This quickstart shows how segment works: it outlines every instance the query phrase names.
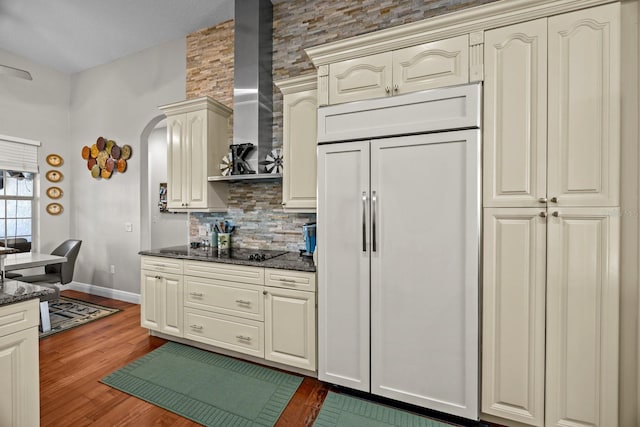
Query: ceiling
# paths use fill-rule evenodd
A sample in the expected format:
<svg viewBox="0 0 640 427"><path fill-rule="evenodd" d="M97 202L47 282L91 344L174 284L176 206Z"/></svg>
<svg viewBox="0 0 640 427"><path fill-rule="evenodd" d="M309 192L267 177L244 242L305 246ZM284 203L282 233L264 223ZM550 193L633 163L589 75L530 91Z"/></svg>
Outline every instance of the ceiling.
<svg viewBox="0 0 640 427"><path fill-rule="evenodd" d="M127 55L183 37L190 33L233 18L233 0L0 0L0 48L33 61L70 74L110 62Z"/></svg>

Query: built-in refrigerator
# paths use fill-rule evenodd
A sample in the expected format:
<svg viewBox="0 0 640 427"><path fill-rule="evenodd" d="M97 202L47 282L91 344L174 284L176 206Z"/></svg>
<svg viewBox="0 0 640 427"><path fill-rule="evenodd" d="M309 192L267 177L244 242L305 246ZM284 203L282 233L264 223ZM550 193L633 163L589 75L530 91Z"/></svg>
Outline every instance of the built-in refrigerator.
<svg viewBox="0 0 640 427"><path fill-rule="evenodd" d="M318 210L317 214L319 378L324 381L470 419L478 419L480 200L480 85L466 85L456 87L320 108L318 127Z"/></svg>

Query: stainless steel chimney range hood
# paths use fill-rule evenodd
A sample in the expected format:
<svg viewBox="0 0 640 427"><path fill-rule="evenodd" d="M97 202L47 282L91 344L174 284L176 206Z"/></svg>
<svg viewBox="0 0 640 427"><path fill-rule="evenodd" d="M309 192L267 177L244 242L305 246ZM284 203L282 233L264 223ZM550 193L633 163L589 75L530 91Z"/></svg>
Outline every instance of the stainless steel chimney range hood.
<svg viewBox="0 0 640 427"><path fill-rule="evenodd" d="M208 181L222 181L255 180L280 178L281 174L267 173L264 165L260 164L272 150L272 125L273 109L272 94L273 90L272 75L272 31L273 13L271 0L235 0L234 33L234 66L233 145L251 143L255 147L250 151L245 159L254 173L210 177Z"/></svg>

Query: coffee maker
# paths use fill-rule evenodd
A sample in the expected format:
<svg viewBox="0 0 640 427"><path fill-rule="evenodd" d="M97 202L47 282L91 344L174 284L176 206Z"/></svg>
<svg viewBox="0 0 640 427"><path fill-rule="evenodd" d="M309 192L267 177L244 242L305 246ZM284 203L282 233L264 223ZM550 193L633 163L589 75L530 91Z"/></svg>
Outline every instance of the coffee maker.
<svg viewBox="0 0 640 427"><path fill-rule="evenodd" d="M315 221L310 223L303 224L303 236L305 244L305 249L301 249L300 252L301 255L304 256L312 257L315 250L316 244L316 225Z"/></svg>

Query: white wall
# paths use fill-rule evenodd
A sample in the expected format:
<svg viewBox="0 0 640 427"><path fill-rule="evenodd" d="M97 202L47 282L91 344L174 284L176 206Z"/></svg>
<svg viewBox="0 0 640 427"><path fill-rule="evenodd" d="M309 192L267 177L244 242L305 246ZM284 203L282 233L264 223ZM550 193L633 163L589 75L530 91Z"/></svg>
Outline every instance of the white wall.
<svg viewBox="0 0 640 427"><path fill-rule="evenodd" d="M139 294L139 258L137 254L140 249L140 178L141 162L148 161L140 146L141 135L146 125L161 113L156 106L184 99L186 91L186 40L180 39L74 75L71 79L70 118L70 155L68 161L73 177L71 188L74 198L71 216L71 230L73 235L83 240L74 281ZM99 136L114 140L120 145L131 144L133 153L125 173L115 174L110 180L92 179L80 154L81 146L93 144ZM125 222L133 225L133 232L125 232ZM109 265L115 265L115 274L109 274Z"/></svg>
<svg viewBox="0 0 640 427"><path fill-rule="evenodd" d="M160 212L157 204L159 200L159 183L167 183L167 130L166 125L156 128L148 138L149 158L148 166L149 170L149 180L150 186L149 190L151 198L150 207L150 248L160 248L180 245L184 245L188 243L188 225L186 213L180 213Z"/></svg>
<svg viewBox="0 0 640 427"><path fill-rule="evenodd" d="M36 180L36 206L34 214L35 219L39 218L39 228L36 232L35 251L49 252L65 239L73 236L70 229L70 220L73 210L73 195L70 187L73 180L71 159L76 153L69 141L69 117L70 79L68 75L35 63L0 49L0 64L28 70L34 79L30 81L0 74L0 134L40 141L39 157L40 173ZM44 173L50 168L45 161L47 154L55 153L63 156L64 164L58 169L64 174L64 179L56 185L63 189L64 195L59 201L64 206L64 212L56 216L51 216L45 212L46 205L50 202L45 193L48 186L53 185L44 179Z"/></svg>

